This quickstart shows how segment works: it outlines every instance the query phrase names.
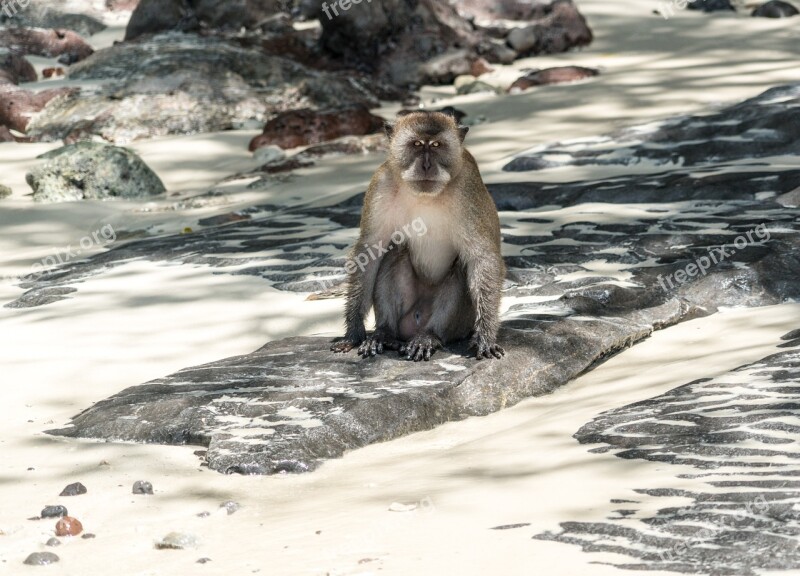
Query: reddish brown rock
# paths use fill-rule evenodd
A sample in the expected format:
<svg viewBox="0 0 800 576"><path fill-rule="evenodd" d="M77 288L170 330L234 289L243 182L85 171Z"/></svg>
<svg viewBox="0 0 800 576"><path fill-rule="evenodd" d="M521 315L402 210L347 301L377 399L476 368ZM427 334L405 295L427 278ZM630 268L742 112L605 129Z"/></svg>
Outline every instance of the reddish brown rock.
<svg viewBox="0 0 800 576"><path fill-rule="evenodd" d="M0 83L7 83L18 84L22 82L34 82L38 79L37 74L34 68L27 60L24 56L15 52L0 52Z"/></svg>
<svg viewBox="0 0 800 576"><path fill-rule="evenodd" d="M266 124L263 134L253 139L250 144L250 152L267 145L276 145L285 149L328 141L347 135L363 135L375 133L383 128L384 119L370 113L366 107L357 106L348 108L324 110L302 109L281 113Z"/></svg>
<svg viewBox="0 0 800 576"><path fill-rule="evenodd" d="M6 126L0 125L0 143L9 142L15 142L16 139Z"/></svg>
<svg viewBox="0 0 800 576"><path fill-rule="evenodd" d="M42 74L44 78L48 79L57 77L61 77L65 76L64 69L59 67L51 67L43 69Z"/></svg>
<svg viewBox="0 0 800 576"><path fill-rule="evenodd" d="M66 536L77 536L83 531L83 527L80 521L73 517L65 516L56 523L55 531L57 536L61 537Z"/></svg>
<svg viewBox="0 0 800 576"><path fill-rule="evenodd" d="M26 55L34 55L46 57L59 57L59 62L69 65L84 59L91 55L95 50L79 35L72 31L61 29L48 29L15 27L13 28L0 29L0 47L4 47Z"/></svg>
<svg viewBox="0 0 800 576"><path fill-rule="evenodd" d="M25 132L32 116L41 111L53 98L74 93L77 89L71 88L59 88L35 92L22 89L12 84L0 84L0 125L21 132Z"/></svg>
<svg viewBox="0 0 800 576"><path fill-rule="evenodd" d="M599 70L576 66L564 66L532 71L515 81L509 88L508 92L518 92L536 86L572 82L599 75Z"/></svg>
<svg viewBox="0 0 800 576"><path fill-rule="evenodd" d="M484 74L494 71L494 68L490 65L488 61L483 58L479 57L472 63L470 73L472 76L479 77Z"/></svg>

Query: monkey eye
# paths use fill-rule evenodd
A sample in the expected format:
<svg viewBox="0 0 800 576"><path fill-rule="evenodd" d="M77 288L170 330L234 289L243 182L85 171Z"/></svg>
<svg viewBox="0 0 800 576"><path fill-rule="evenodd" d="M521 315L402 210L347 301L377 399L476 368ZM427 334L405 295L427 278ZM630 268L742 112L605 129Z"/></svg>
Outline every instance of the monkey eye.
<svg viewBox="0 0 800 576"><path fill-rule="evenodd" d="M423 142L418 140L414 142L414 146L418 147L423 145Z"/></svg>
<svg viewBox="0 0 800 576"><path fill-rule="evenodd" d="M438 147L440 146L440 142L436 141L435 141L430 144L434 147Z"/></svg>

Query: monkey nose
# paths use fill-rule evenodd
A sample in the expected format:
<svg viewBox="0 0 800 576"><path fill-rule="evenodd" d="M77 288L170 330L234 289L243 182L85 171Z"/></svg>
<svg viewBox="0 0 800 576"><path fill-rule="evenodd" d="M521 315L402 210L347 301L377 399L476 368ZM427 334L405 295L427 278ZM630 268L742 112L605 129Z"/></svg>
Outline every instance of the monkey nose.
<svg viewBox="0 0 800 576"><path fill-rule="evenodd" d="M424 171L428 172L431 168L431 163L429 155L427 154L428 153L424 154L422 166Z"/></svg>

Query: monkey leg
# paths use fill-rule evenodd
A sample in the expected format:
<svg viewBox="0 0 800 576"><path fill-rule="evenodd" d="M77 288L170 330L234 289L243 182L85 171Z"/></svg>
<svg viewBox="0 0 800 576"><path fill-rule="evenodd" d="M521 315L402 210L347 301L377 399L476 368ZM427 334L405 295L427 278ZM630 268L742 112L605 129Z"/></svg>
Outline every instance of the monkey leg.
<svg viewBox="0 0 800 576"><path fill-rule="evenodd" d="M390 252L384 256L377 277L373 301L376 323L376 330L363 343L359 348L358 352L363 358L383 353L384 349L395 350L400 348L401 343L398 339L399 335L399 321L405 309L411 305L416 299L416 277L412 268L407 249L402 246L394 246Z"/></svg>
<svg viewBox="0 0 800 576"><path fill-rule="evenodd" d="M401 332L415 328L415 333L399 351L409 360L429 360L432 354L447 342L467 338L475 321L475 312L468 294L466 279L462 266L457 261L447 277L437 286L418 286L418 299L412 307L401 320Z"/></svg>

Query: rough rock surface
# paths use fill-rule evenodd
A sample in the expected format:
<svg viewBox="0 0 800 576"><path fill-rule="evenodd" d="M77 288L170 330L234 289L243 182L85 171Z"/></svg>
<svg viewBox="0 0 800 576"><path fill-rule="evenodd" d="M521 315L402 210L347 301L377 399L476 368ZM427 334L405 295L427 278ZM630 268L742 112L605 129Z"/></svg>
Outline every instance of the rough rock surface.
<svg viewBox="0 0 800 576"><path fill-rule="evenodd" d="M343 136L372 134L381 130L385 122L383 118L373 115L365 106L351 106L329 110L316 110L309 109L293 110L279 114L265 125L263 133L252 140L249 148L251 152L263 146L276 145L286 149L329 141Z"/></svg>
<svg viewBox="0 0 800 576"><path fill-rule="evenodd" d="M66 97L75 94L76 90L71 88L60 88L44 90L36 92L27 90L10 83L0 83L0 127L4 127L25 133L33 117L42 111L48 103L59 97Z"/></svg>
<svg viewBox="0 0 800 576"><path fill-rule="evenodd" d="M238 31L242 28L253 29L269 17L286 10L292 3L286 0L188 0L141 0L134 10L126 30L125 40L131 40L143 35L177 30L182 31L196 31L201 29Z"/></svg>
<svg viewBox="0 0 800 576"><path fill-rule="evenodd" d="M53 58L59 56L59 62L69 65L89 57L95 50L79 35L69 30L60 29L21 28L14 27L12 28L0 29L0 48L6 48L24 55L34 55Z"/></svg>
<svg viewBox="0 0 800 576"><path fill-rule="evenodd" d="M90 199L143 198L164 193L165 189L159 178L135 153L127 149L98 143L85 142L66 146L41 156L45 161L26 175L26 180L33 190L33 199L38 202L57 202Z"/></svg>
<svg viewBox="0 0 800 576"><path fill-rule="evenodd" d="M254 353L192 368L122 392L89 408L57 433L69 436L208 445L207 460L212 469L228 472L263 473L310 470L350 449L472 415L485 414L560 386L605 357L648 336L653 330L715 311L720 306L760 306L800 298L800 219L796 210L772 201L800 187L800 170L732 165L709 157L709 171L684 169L614 177L601 182L497 184L489 187L502 214L504 255L509 269L504 298L533 297L534 302L514 302L504 317L500 340L509 354L499 362L477 362L466 355L463 343L438 352L429 363L412 364L391 353L368 361L330 353L325 338L292 338L268 344ZM62 298L95 275L139 259L206 266L217 272L260 276L279 289L302 291L336 291L344 276L344 255L360 219L360 195L333 206L280 209L274 206L254 207L228 225L187 234L134 241L83 261L75 261L22 282L28 291L7 307L41 306ZM731 155L739 154L739 141L730 140ZM738 121L747 122L751 115L745 106Z"/></svg>
<svg viewBox="0 0 800 576"><path fill-rule="evenodd" d="M797 155L800 151L800 124L796 121L800 108L800 83L770 89L758 96L709 115L684 117L653 125L629 129L620 133L591 140L559 143L521 154L503 168L507 171L527 171L559 166L624 165L651 162L660 166L698 166L784 155Z"/></svg>
<svg viewBox="0 0 800 576"><path fill-rule="evenodd" d="M74 6L68 11L64 11L63 0L29 0L25 2L8 3L8 12L0 10L0 25L14 27L65 29L70 30L83 36L91 36L107 28L99 19L90 14L73 12Z"/></svg>
<svg viewBox="0 0 800 576"><path fill-rule="evenodd" d="M536 86L573 82L596 76L600 73L598 70L579 66L565 66L531 71L518 79L509 87L509 92L521 91Z"/></svg>
<svg viewBox="0 0 800 576"><path fill-rule="evenodd" d="M698 473L679 477L700 479L699 489L653 488L636 490L648 504L644 510L641 502L626 501L624 517L614 516L595 522L564 522L560 534L544 533L536 538L576 544L589 552L610 552L631 557L631 561L616 563L618 567L640 570L664 570L687 573L752 576L766 571L800 569L800 518L796 502L800 499L797 408L800 400L800 331L784 335L784 350L715 378L695 381L650 399L603 413L578 431L575 436L581 443L605 445L594 451L612 451L616 457L695 466ZM689 501L678 506L659 502L679 496Z"/></svg>
<svg viewBox="0 0 800 576"><path fill-rule="evenodd" d="M295 108L330 108L345 102L375 106L380 103L365 85L354 78L309 69L286 59L220 39L187 34L166 34L138 42L120 44L98 52L92 58L71 67L70 79L102 81L103 86L91 92L84 90L80 95L57 102L45 109L31 124L30 133L41 139L78 139L98 134L110 142L123 143L154 136L226 130L263 122L276 113Z"/></svg>
<svg viewBox="0 0 800 576"><path fill-rule="evenodd" d="M35 82L38 78L35 69L25 57L18 53L5 49L0 49L0 84L5 83L19 84L25 82Z"/></svg>

